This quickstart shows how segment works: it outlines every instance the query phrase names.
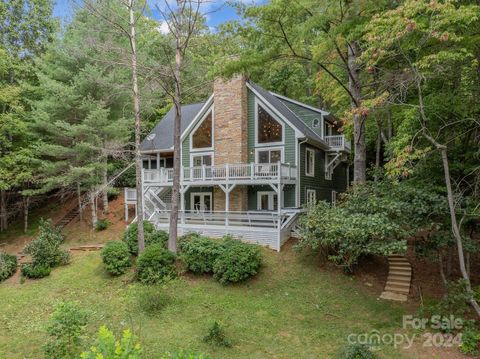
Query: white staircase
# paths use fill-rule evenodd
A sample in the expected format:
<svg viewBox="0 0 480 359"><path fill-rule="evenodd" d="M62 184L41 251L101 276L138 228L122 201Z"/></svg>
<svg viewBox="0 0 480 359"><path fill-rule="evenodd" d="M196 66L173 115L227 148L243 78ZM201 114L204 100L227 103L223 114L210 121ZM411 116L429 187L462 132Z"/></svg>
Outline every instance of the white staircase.
<svg viewBox="0 0 480 359"><path fill-rule="evenodd" d="M152 220L159 211L171 210L172 196L172 187L148 186L144 191L144 203L145 219Z"/></svg>

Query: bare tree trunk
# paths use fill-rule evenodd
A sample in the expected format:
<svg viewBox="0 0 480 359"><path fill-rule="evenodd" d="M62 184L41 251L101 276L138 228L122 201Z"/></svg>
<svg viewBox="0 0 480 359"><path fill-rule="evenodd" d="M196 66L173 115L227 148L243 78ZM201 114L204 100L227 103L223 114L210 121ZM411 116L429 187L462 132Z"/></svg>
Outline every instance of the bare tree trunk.
<svg viewBox="0 0 480 359"><path fill-rule="evenodd" d="M28 223L29 207L30 197L28 196L24 196L23 198L24 216L24 232L25 234L28 230Z"/></svg>
<svg viewBox="0 0 480 359"><path fill-rule="evenodd" d="M92 227L95 228L98 220L97 217L96 202L95 197L95 190L91 190L89 193L89 200L91 208Z"/></svg>
<svg viewBox="0 0 480 359"><path fill-rule="evenodd" d="M7 229L8 227L7 205L6 202L6 191L1 189L0 194L0 230L3 231Z"/></svg>
<svg viewBox="0 0 480 359"><path fill-rule="evenodd" d="M136 33L136 23L133 5L133 0L128 0L129 20L130 34L129 39L131 50L132 89L133 93L134 116L135 122L135 152L136 174L136 201L138 233L138 249L139 254L143 252L145 248L143 219L144 221L143 204L142 161L140 152L141 132L140 102L138 86L137 67Z"/></svg>
<svg viewBox="0 0 480 359"><path fill-rule="evenodd" d="M443 266L443 257L440 251L438 251L438 252L439 270L442 281L444 285L445 289L447 289L448 282L446 277L445 274Z"/></svg>
<svg viewBox="0 0 480 359"><path fill-rule="evenodd" d="M378 134L376 142L376 149L375 166L376 172L374 177L374 181L377 182L378 178L378 174L380 170L380 157L381 153L382 135L382 127L380 123L378 125Z"/></svg>
<svg viewBox="0 0 480 359"><path fill-rule="evenodd" d="M365 115L358 112L361 107L361 100L360 67L357 62L357 60L360 54L360 48L357 42L354 41L348 45L348 52L349 84L349 90L352 96L352 108L354 111L353 118L354 132L354 184L361 184L366 182L366 156L365 133Z"/></svg>
<svg viewBox="0 0 480 359"><path fill-rule="evenodd" d="M79 181L77 184L77 193L78 205L79 215L80 221L83 221L83 211L82 204L81 191L81 187Z"/></svg>
<svg viewBox="0 0 480 359"><path fill-rule="evenodd" d="M180 154L181 116L181 99L182 95L181 88L181 69L183 58L182 53L180 33L181 29L181 22L176 26L176 43L175 66L174 76L175 80L175 89L174 100L175 112L174 135L174 160L173 175L172 198L172 206L170 218L168 247L169 251L176 253L177 249L178 219L180 184L180 167L181 163ZM178 19L181 21L182 16L181 14Z"/></svg>
<svg viewBox="0 0 480 359"><path fill-rule="evenodd" d="M108 198L108 175L107 166L107 162L105 159L105 167L103 170L103 188L102 195L103 209L103 213L108 213L109 209Z"/></svg>

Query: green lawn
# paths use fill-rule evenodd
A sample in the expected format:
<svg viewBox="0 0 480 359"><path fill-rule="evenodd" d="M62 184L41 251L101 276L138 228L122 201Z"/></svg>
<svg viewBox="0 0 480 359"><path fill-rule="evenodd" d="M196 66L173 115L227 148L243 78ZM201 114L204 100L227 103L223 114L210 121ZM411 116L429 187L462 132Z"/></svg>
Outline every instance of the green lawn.
<svg viewBox="0 0 480 359"><path fill-rule="evenodd" d="M343 346L349 333L366 332L376 329L382 332L397 332L401 325L402 307L396 304L380 301L349 277L322 269L313 257L303 256L288 249L279 254L265 249L265 264L260 274L253 280L241 285L224 287L209 277L184 276L169 285L167 290L171 296L171 303L153 318L143 313L136 303L135 296L141 286L131 282L131 273L119 278L111 278L104 273L98 252L75 254L70 265L55 269L49 278L17 284L0 283L0 358L42 358L41 346L45 341L44 327L55 303L60 300L77 300L90 311L87 333L91 337L101 324L106 324L116 332L128 326L139 336L148 358L154 358L162 351L183 348L197 350L210 354L214 358L331 358ZM211 347L201 341L214 319L224 323L228 337L233 341L233 347L228 349ZM380 352L383 358L400 358L404 357L391 347L384 347Z"/></svg>

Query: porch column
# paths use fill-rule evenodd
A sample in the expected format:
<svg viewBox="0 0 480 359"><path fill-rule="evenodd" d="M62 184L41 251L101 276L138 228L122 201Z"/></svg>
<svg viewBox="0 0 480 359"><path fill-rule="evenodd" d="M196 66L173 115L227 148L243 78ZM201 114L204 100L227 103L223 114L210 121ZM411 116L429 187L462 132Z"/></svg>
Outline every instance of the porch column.
<svg viewBox="0 0 480 359"><path fill-rule="evenodd" d="M228 219L229 211L230 193L230 191L227 184L225 195L225 224L227 228L229 225L229 217Z"/></svg>
<svg viewBox="0 0 480 359"><path fill-rule="evenodd" d="M156 167L159 172L160 170L160 154L161 153L157 152L156 157L157 166Z"/></svg>
<svg viewBox="0 0 480 359"><path fill-rule="evenodd" d="M181 214L180 212L181 223L183 226L185 219L185 187L182 186L180 190L180 206Z"/></svg>

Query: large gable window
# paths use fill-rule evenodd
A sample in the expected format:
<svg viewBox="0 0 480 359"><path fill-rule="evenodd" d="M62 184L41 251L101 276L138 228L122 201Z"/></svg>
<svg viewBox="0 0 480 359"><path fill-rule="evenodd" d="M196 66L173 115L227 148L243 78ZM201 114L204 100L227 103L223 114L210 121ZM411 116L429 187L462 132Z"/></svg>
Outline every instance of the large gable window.
<svg viewBox="0 0 480 359"><path fill-rule="evenodd" d="M273 143L282 142L282 125L273 118L265 109L258 105L258 125L257 132L258 136L257 140L259 144L268 143Z"/></svg>
<svg viewBox="0 0 480 359"><path fill-rule="evenodd" d="M196 129L192 136L192 148L195 149L212 148L212 112L209 112L198 128Z"/></svg>

